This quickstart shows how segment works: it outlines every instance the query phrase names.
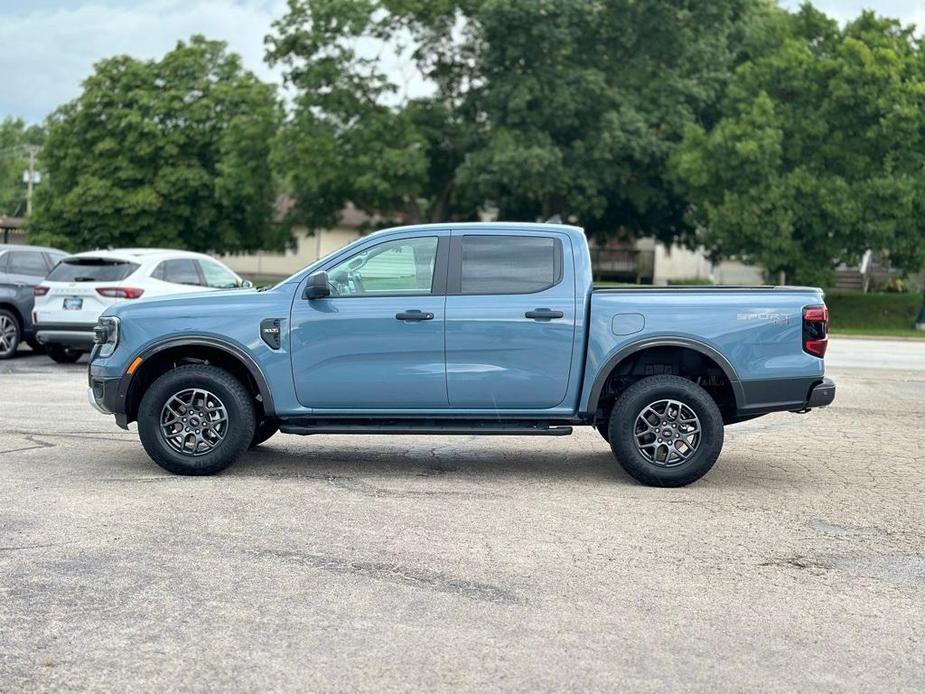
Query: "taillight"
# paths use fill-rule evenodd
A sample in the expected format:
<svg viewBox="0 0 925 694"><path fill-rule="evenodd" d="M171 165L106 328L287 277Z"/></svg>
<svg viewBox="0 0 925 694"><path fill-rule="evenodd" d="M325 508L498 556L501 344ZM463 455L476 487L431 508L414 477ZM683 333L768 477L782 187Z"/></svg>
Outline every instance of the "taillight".
<svg viewBox="0 0 925 694"><path fill-rule="evenodd" d="M43 286L33 286L33 292L34 296L40 297L41 296L45 296L48 292L50 288Z"/></svg>
<svg viewBox="0 0 925 694"><path fill-rule="evenodd" d="M116 287L102 287L96 289L96 292L102 296L110 298L136 299L142 296L144 290L140 288Z"/></svg>
<svg viewBox="0 0 925 694"><path fill-rule="evenodd" d="M804 351L816 357L823 358L826 352L828 343L827 331L828 323L828 309L824 306L812 306L803 308L803 327L802 334Z"/></svg>

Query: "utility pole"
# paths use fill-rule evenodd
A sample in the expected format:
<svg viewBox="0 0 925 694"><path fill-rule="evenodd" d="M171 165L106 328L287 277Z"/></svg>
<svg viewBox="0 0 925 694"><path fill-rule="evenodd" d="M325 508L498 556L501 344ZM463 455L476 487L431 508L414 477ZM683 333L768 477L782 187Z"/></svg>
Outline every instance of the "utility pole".
<svg viewBox="0 0 925 694"><path fill-rule="evenodd" d="M32 200L35 172L36 156L40 148L32 144L26 147L29 158L29 162L27 188L26 203L26 217L30 216L32 211Z"/></svg>

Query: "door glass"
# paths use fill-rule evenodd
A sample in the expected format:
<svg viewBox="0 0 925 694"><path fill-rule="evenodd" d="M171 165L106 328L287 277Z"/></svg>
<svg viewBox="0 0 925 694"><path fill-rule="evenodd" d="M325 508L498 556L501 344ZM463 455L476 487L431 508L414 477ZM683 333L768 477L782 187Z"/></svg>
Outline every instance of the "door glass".
<svg viewBox="0 0 925 694"><path fill-rule="evenodd" d="M195 261L191 259L176 259L162 262L163 270L163 280L174 284L197 285L202 285Z"/></svg>
<svg viewBox="0 0 925 694"><path fill-rule="evenodd" d="M10 251L9 270L10 274L18 274L30 276L44 277L49 272L42 252L25 251Z"/></svg>
<svg viewBox="0 0 925 694"><path fill-rule="evenodd" d="M437 237L423 237L386 242L360 252L343 261L328 272L333 296L360 296L426 294L431 292L438 241Z"/></svg>
<svg viewBox="0 0 925 694"><path fill-rule="evenodd" d="M204 277L206 286L217 288L233 288L238 286L238 278L228 269L216 262L204 260L199 261Z"/></svg>
<svg viewBox="0 0 925 694"><path fill-rule="evenodd" d="M505 236L478 236L468 235L462 237L461 294L517 294L534 293L550 288L559 281L561 273L561 254L558 250L558 241L550 237Z"/></svg>

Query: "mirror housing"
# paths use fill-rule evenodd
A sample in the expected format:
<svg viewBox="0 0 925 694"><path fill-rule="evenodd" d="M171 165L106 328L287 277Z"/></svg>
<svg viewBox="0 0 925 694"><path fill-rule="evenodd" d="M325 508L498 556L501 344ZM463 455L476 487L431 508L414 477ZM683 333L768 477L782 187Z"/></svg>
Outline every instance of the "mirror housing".
<svg viewBox="0 0 925 694"><path fill-rule="evenodd" d="M304 292L303 297L309 300L325 298L331 295L331 288L329 282L327 273L324 271L318 271L309 276Z"/></svg>
<svg viewBox="0 0 925 694"><path fill-rule="evenodd" d="M241 288L253 288L254 284L249 280L243 280L240 285Z"/></svg>

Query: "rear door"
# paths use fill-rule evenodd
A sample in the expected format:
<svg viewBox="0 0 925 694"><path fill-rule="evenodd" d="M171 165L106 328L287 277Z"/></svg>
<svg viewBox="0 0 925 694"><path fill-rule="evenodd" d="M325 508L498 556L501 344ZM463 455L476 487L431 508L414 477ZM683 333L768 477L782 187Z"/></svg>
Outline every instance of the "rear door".
<svg viewBox="0 0 925 694"><path fill-rule="evenodd" d="M451 246L446 307L446 360L448 396L451 408L500 409L552 408L562 402L568 389L576 320L574 272L570 242L565 234L512 230L487 233L454 232Z"/></svg>

